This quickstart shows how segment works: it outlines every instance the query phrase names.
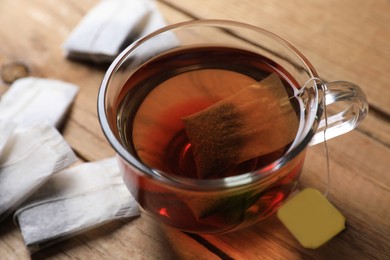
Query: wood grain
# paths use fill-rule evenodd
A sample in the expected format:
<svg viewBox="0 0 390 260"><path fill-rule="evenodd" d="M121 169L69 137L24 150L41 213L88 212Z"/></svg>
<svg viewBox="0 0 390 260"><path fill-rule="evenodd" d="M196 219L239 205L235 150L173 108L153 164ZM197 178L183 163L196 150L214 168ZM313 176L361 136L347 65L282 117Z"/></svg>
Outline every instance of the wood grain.
<svg viewBox="0 0 390 260"><path fill-rule="evenodd" d="M330 174L331 178L329 199L341 212L347 218L347 228L338 236L317 250L309 250L302 248L274 216L267 220L256 225L248 230L240 231L236 233L213 237L206 237L210 242L230 253L233 258L242 259L248 258L255 254L260 258L265 255L271 255L278 259L299 259L303 258L326 259L386 259L390 254L390 245L388 241L390 234L390 209L385 205L390 205L390 180L388 172L390 153L387 147L377 142L372 142L363 134L356 131L328 142L330 154ZM300 187L314 187L325 193L327 180L324 148L322 144L310 148L307 155L306 162L301 178ZM362 154L360 151L362 146L369 150L373 153Z"/></svg>
<svg viewBox="0 0 390 260"><path fill-rule="evenodd" d="M352 133L349 138L344 138L343 144L348 144L350 148L346 151L340 143L336 142L342 140L334 140L329 142L329 147L331 154L331 182L329 199L345 216L347 220L347 228L338 236L317 250L308 250L301 247L275 217L271 218L252 227L250 231L240 231L236 233L213 237L207 237L209 241L230 254L234 259L243 259L255 256L261 259L265 256L271 255L277 259L387 259L390 253L390 246L387 240L390 234L389 219L390 214L388 208L390 196L382 196L388 192L390 182L387 175L388 162L380 161L378 154L359 158L359 147L363 144L359 141L366 138L357 138L358 133ZM302 174L301 187L315 187L322 191L326 189L327 181L324 157L320 158L319 154L323 154L323 147L317 146L311 148L308 153L306 166ZM389 157L389 151L380 144L372 143L369 147L378 153L386 152L384 159ZM383 169L383 165L387 165L387 169ZM373 170L372 165L378 165ZM347 163L352 167L347 167ZM241 243L236 241L246 241Z"/></svg>
<svg viewBox="0 0 390 260"><path fill-rule="evenodd" d="M97 1L71 1L61 2L61 8L53 1L2 1L0 11L0 22L13 25L0 28L0 60L2 64L9 61L21 60L31 68L31 76L54 78L75 83L81 88L70 113L68 120L62 130L63 135L79 156L86 160L91 161L102 159L115 154L102 134L97 118L96 109L97 93L105 68L87 64L70 61L64 58L61 45L70 32L82 17ZM214 254L180 232L180 241L170 241L153 221L146 216L132 221L111 223L43 250L32 256L34 259L51 258L60 259L79 258L108 259L154 259L195 258L199 255L204 259L213 259ZM0 226L0 252L5 259L29 259L29 254L25 247L20 233L13 223L10 217ZM6 91L8 87L4 84L1 89ZM174 249L176 244L183 246Z"/></svg>
<svg viewBox="0 0 390 260"><path fill-rule="evenodd" d="M252 24L274 32L293 44L307 56L322 77L329 81L336 80L346 80L354 82L362 86L367 94L371 104L390 115L390 89L386 87L389 83L388 72L390 68L390 45L386 42L390 35L390 5L388 1L382 0L358 1L339 1L335 0L327 1L316 0L302 1L247 1L239 3L233 0L218 1L196 0L183 1L169 0L161 1L181 9L196 19L230 19Z"/></svg>
<svg viewBox="0 0 390 260"><path fill-rule="evenodd" d="M347 229L318 250L308 250L301 247L274 216L248 229L225 235L213 236L189 235L160 225L146 215L129 221L120 221L111 223L66 240L32 255L33 259L216 259L224 258L253 259L390 259L390 174L390 90L389 86L390 56L390 2L385 0L329 1L311 0L307 1L219 0L162 0L157 2L159 9L169 23L206 18L216 18L233 19L263 27L276 33L292 43L305 54L317 69L320 75L327 80L348 80L359 84L367 94L372 109L365 121L355 130L348 134L329 141L331 180L329 199L347 218ZM106 140L99 126L96 109L97 92L106 67L65 60L61 46L65 39L84 15L98 0L78 0L60 1L38 0L2 0L0 6L0 65L10 61L23 61L31 70L31 75L68 81L80 86L80 91L62 131L63 135L83 161L92 161L113 156L114 152ZM323 145L309 147L300 185L325 190L327 183ZM24 246L20 232L10 217L0 224L0 259L27 259L31 257ZM0 94L8 90L8 85L0 81Z"/></svg>

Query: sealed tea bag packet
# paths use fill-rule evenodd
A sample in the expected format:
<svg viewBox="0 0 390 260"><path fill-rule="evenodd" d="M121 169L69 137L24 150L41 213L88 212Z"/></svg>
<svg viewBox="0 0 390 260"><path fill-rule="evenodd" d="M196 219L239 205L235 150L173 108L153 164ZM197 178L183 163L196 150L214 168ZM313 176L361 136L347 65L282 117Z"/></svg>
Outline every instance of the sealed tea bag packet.
<svg viewBox="0 0 390 260"><path fill-rule="evenodd" d="M63 47L68 57L95 61L96 62L110 62L119 53L120 49L133 31L142 21L151 10L149 1L113 0L111 1L100 1L96 6L92 8L76 27L66 41Z"/></svg>
<svg viewBox="0 0 390 260"><path fill-rule="evenodd" d="M6 144L2 152L0 159L0 221L14 211L18 206L44 183L45 183L52 174L68 166L76 160L74 153L56 129L47 123L26 127L18 127L13 131Z"/></svg>
<svg viewBox="0 0 390 260"><path fill-rule="evenodd" d="M5 124L15 123L18 126L27 126L34 123L46 121L54 126L59 127L71 105L78 91L78 86L73 84L57 80L32 77L17 79L11 86L9 90L3 95L0 101L0 120Z"/></svg>
<svg viewBox="0 0 390 260"><path fill-rule="evenodd" d="M158 35L157 41L147 41L137 48L137 51L133 54L143 56L149 56L156 55L161 52L170 49L179 45L179 41L174 33L170 31L168 31ZM151 11L148 15L147 15L142 24L139 25L136 31L135 37L132 40L134 41L147 35L153 32L166 26L167 24L160 12L154 4Z"/></svg>
<svg viewBox="0 0 390 260"><path fill-rule="evenodd" d="M98 63L103 62L111 62L119 53L125 47L139 37L158 29L166 25L153 1L151 0L106 0L99 3L87 13L87 14L80 22L67 39L63 47L67 57L84 60L90 60Z"/></svg>
<svg viewBox="0 0 390 260"><path fill-rule="evenodd" d="M220 176L227 169L238 165L243 162L280 150L281 151L293 141L297 133L299 121L296 113L290 102L285 87L277 74L273 73L262 81L249 86L201 111L183 118L185 129L192 146L199 179Z"/></svg>
<svg viewBox="0 0 390 260"><path fill-rule="evenodd" d="M64 170L52 176L47 183L43 186L27 201L15 212L15 217L19 225L26 245L31 252L35 252L41 248L72 236L107 222L116 219L133 217L139 215L139 210L137 204L123 183L121 175L115 159L112 158L104 160L90 163L86 163L70 168Z"/></svg>
<svg viewBox="0 0 390 260"><path fill-rule="evenodd" d="M13 132L15 128L15 124L11 122L5 121L1 121L0 119L0 157L5 146L9 140L11 135Z"/></svg>

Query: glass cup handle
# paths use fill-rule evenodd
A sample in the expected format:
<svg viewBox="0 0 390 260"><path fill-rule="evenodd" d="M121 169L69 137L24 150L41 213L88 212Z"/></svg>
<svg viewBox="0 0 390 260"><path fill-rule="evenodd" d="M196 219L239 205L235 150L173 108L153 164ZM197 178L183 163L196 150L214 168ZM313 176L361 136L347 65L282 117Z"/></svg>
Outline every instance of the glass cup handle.
<svg viewBox="0 0 390 260"><path fill-rule="evenodd" d="M326 140L330 139L348 132L354 129L364 119L368 112L368 102L365 94L359 86L353 83L344 81L336 81L332 82L324 83L326 87L325 94L325 98L328 116L326 123L324 118L319 123L317 131L311 140L310 145L314 145L324 141L324 130ZM338 113L330 115L329 109L330 105L336 103L343 105L343 109L338 109Z"/></svg>

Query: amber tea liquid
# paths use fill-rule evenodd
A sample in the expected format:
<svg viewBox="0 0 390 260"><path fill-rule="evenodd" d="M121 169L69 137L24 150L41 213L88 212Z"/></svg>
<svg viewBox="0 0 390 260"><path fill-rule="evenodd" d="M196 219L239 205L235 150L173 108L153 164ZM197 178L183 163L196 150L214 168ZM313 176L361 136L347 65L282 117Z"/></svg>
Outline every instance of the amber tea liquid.
<svg viewBox="0 0 390 260"><path fill-rule="evenodd" d="M192 146L185 132L182 118L204 109L248 86L265 78L272 73L278 73L290 97L296 92L294 81L280 66L258 54L228 47L196 47L183 49L159 56L139 68L128 80L121 92L118 102L117 124L122 142L130 152L151 168L156 169L169 178L183 178L197 179L196 167L192 151ZM195 230L202 233L219 233L251 224L260 215L265 217L271 214L293 189L302 166L303 155L297 157L281 172L267 182L253 187L242 187L230 192L215 192L182 190L165 185L125 170L125 182L142 207L154 213L155 217L186 231ZM209 178L220 178L238 175L264 167L278 158L287 150L290 144L285 147L259 157L251 159L228 169L217 175ZM290 99L298 115L300 104L296 99Z"/></svg>

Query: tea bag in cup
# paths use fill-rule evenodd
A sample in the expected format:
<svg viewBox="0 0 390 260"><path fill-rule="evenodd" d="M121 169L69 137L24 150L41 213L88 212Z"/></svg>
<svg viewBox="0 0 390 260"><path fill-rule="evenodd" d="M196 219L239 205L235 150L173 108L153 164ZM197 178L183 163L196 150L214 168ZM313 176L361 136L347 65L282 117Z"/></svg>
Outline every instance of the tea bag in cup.
<svg viewBox="0 0 390 260"><path fill-rule="evenodd" d="M16 80L2 97L0 101L0 120L7 124L10 122L16 123L18 127L27 126L33 123L46 121L58 128L63 120L78 91L78 87L73 84L57 80L31 77L27 77Z"/></svg>
<svg viewBox="0 0 390 260"><path fill-rule="evenodd" d="M27 127L17 127L9 138L2 152L0 159L0 221L12 212L27 198L43 184L54 173L66 167L75 161L76 158L72 150L55 128L48 124L43 123L38 125L34 125Z"/></svg>
<svg viewBox="0 0 390 260"><path fill-rule="evenodd" d="M296 113L290 102L286 89L277 74L273 73L262 81L247 87L201 111L183 118L185 129L192 146L199 179L208 178L214 176L219 176L222 172L243 162L278 151L284 153L284 148L292 142L298 130L299 121Z"/></svg>
<svg viewBox="0 0 390 260"><path fill-rule="evenodd" d="M15 217L19 225L26 245L31 252L35 252L41 248L67 238L115 219L134 217L139 215L139 210L137 204L123 183L117 162L113 157L105 160L83 164L70 168L64 170L52 176L44 186L40 189L15 213Z"/></svg>
<svg viewBox="0 0 390 260"><path fill-rule="evenodd" d="M149 15L153 10L153 3L149 0L111 0L109 1L102 1L92 8L80 22L67 39L63 46L66 56L72 58L86 60L90 60L96 62L111 62L128 43L134 40L135 34L141 32L141 27Z"/></svg>

